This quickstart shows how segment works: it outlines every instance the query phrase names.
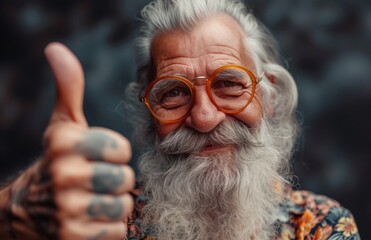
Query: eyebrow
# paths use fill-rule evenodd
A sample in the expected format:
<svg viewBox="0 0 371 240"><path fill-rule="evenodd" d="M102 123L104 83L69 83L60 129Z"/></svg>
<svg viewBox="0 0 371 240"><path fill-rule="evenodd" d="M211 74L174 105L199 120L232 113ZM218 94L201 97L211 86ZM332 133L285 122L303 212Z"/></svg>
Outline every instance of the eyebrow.
<svg viewBox="0 0 371 240"><path fill-rule="evenodd" d="M229 76L241 76L242 74L237 71L233 69L227 69L217 75L222 74L220 75L226 77ZM194 78L190 78L188 75L173 71L165 75L159 76L157 77L168 76L177 76L182 77L192 82L193 82ZM207 73L206 77L208 77L217 69L215 69L209 73ZM201 75L199 76L203 76L205 75ZM196 77L198 77L197 75Z"/></svg>
<svg viewBox="0 0 371 240"><path fill-rule="evenodd" d="M182 77L188 79L189 79L189 76L178 72L173 71L167 74L165 74L158 76L157 77L157 78L167 76L177 76Z"/></svg>
<svg viewBox="0 0 371 240"><path fill-rule="evenodd" d="M244 76L244 73L240 71L236 71L235 69L226 69L222 71L217 74L216 77L218 76L219 77L240 77Z"/></svg>
<svg viewBox="0 0 371 240"><path fill-rule="evenodd" d="M188 75L177 72L169 72L171 73L162 76L160 77L169 76L175 76L184 78L193 83L194 82L193 80L195 79L191 79Z"/></svg>

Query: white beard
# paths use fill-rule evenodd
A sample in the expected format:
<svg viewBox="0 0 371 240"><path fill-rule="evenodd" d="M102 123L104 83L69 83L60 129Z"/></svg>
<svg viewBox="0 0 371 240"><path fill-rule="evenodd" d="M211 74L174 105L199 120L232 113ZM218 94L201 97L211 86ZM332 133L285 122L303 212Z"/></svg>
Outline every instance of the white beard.
<svg viewBox="0 0 371 240"><path fill-rule="evenodd" d="M279 173L282 162L282 156L274 146L273 142L264 123L252 133L245 125L235 120L228 120L219 125L212 133L203 134L187 128L183 128L169 135L163 140L157 140L154 149L144 154L140 160L140 168L143 179L143 192L147 195L148 203L143 210L143 226L152 228L161 240L187 239L191 240L204 239L242 240L249 239L263 240L274 237L275 231L275 223L283 197L283 187L287 182ZM210 156L199 156L198 152L210 143L225 145L231 144L237 147L234 152Z"/></svg>

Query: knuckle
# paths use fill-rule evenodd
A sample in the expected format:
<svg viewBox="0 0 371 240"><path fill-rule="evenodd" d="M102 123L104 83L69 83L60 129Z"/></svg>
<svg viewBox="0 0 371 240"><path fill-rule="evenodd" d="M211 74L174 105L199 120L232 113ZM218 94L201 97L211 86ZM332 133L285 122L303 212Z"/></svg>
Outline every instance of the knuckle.
<svg viewBox="0 0 371 240"><path fill-rule="evenodd" d="M132 150L130 141L126 138L122 136L121 146L120 146L122 150L125 154L125 156L127 160L131 159L132 155Z"/></svg>
<svg viewBox="0 0 371 240"><path fill-rule="evenodd" d="M133 197L129 194L125 194L123 197L123 201L125 212L125 216L128 216L133 212L134 208L134 201Z"/></svg>
<svg viewBox="0 0 371 240"><path fill-rule="evenodd" d="M124 166L125 176L127 176L126 179L128 190L130 190L134 189L135 185L135 173L133 169L129 166Z"/></svg>
<svg viewBox="0 0 371 240"><path fill-rule="evenodd" d="M130 151L131 153L131 144L129 140L125 137L121 135L120 135L122 147Z"/></svg>
<svg viewBox="0 0 371 240"><path fill-rule="evenodd" d="M70 127L55 126L54 128L48 129L44 137L44 147L46 152L48 156L57 156L62 154L68 152L72 151L72 147L74 142L78 141L78 136L77 132Z"/></svg>
<svg viewBox="0 0 371 240"><path fill-rule="evenodd" d="M129 140L119 133L110 129L97 127L95 127L90 129L91 134L92 133L101 133L99 134L94 134L97 136L101 137L100 141L104 146L104 151L111 157L113 161L118 162L126 162L131 159L132 154L131 147Z"/></svg>
<svg viewBox="0 0 371 240"><path fill-rule="evenodd" d="M127 226L122 222L116 222L108 224L103 224L99 222L88 222L70 221L61 226L60 240L81 239L123 239L123 235L127 232Z"/></svg>
<svg viewBox="0 0 371 240"><path fill-rule="evenodd" d="M68 183L69 176L71 173L65 169L65 167L61 164L52 164L50 167L51 177L53 185L56 189L63 188L67 185L65 184Z"/></svg>
<svg viewBox="0 0 371 240"><path fill-rule="evenodd" d="M57 189L61 189L65 188L69 186L75 186L83 181L85 176L84 171L81 171L81 169L88 169L84 167L78 167L76 166L82 165L78 163L84 160L77 157L69 157L69 159L57 159L59 160L53 162L50 166L50 170L52 182L53 186Z"/></svg>
<svg viewBox="0 0 371 240"><path fill-rule="evenodd" d="M83 202L81 196L78 196L81 194L77 194L73 192L66 191L61 193L56 194L56 204L60 214L59 214L61 219L64 219L77 218L82 215L82 209L84 209Z"/></svg>
<svg viewBox="0 0 371 240"><path fill-rule="evenodd" d="M50 173L53 186L56 189L63 188L65 185L67 181L65 180L66 178L66 170L65 170L63 165L58 163L60 163L61 162L57 162L55 163L50 165Z"/></svg>
<svg viewBox="0 0 371 240"><path fill-rule="evenodd" d="M77 230L80 224L77 223L72 221L66 221L61 223L60 224L60 230L59 239L61 240L80 239L81 239L82 236L81 235Z"/></svg>

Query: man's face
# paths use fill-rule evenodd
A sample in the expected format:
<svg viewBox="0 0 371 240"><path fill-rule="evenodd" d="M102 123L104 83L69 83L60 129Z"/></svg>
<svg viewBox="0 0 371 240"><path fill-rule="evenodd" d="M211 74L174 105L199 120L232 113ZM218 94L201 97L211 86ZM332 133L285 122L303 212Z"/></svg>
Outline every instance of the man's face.
<svg viewBox="0 0 371 240"><path fill-rule="evenodd" d="M189 32L179 31L159 34L154 38L152 46L152 55L155 66L157 77L168 75L176 75L185 76L191 80L198 76L208 76L216 69L224 65L233 64L244 66L256 75L254 65L247 53L248 49L246 49L243 43L243 31L237 22L227 15L219 14L202 21ZM160 138L162 138L181 127L187 127L192 128L198 132L207 133L211 131L222 122L229 118L235 118L249 126L254 126L262 117L262 109L259 100L259 89L257 89L256 96L247 108L244 109L241 113L233 115L229 115L217 110L216 106L210 100L206 91L206 84L195 85L195 99L193 107L188 116L183 120L173 124L157 122L157 132ZM199 153L202 155L210 155L233 150L231 146L207 146Z"/></svg>
<svg viewBox="0 0 371 240"><path fill-rule="evenodd" d="M281 149L276 148L282 140L272 133L269 121L264 121L260 85L257 86L254 99L242 112L232 115L219 111L209 98L206 85L194 80L193 85L193 104L187 116L181 121L174 123L166 123L156 120L156 127L158 138L155 139L154 148L142 155L139 161L144 184L143 189L149 201L143 209L144 225L150 227L154 226L160 239L271 239L281 199L281 193L275 190L274 186L283 186L285 182L279 171L286 151L286 145ZM243 31L235 20L224 14L218 14L200 22L190 31L175 31L156 35L152 43L152 57L156 71L156 77L179 75L191 81L196 77L209 75L220 67L231 64L240 65L248 69L256 76L256 69L248 53L253 50L245 48ZM182 96L180 92L175 91L175 96Z"/></svg>

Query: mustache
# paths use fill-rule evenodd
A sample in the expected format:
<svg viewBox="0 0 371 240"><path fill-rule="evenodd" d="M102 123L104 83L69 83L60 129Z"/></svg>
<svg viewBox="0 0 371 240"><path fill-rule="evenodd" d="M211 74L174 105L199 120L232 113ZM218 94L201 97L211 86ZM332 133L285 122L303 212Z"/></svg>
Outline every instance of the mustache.
<svg viewBox="0 0 371 240"><path fill-rule="evenodd" d="M238 120L232 119L227 119L221 123L214 129L210 132L206 133L202 133L192 128L187 127L183 127L169 134L164 138L162 140L156 141L156 149L164 154L173 155L181 155L185 154L190 155L198 152L208 146L219 145L234 145L239 148L242 147L262 146L256 135L257 129L250 128Z"/></svg>

